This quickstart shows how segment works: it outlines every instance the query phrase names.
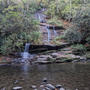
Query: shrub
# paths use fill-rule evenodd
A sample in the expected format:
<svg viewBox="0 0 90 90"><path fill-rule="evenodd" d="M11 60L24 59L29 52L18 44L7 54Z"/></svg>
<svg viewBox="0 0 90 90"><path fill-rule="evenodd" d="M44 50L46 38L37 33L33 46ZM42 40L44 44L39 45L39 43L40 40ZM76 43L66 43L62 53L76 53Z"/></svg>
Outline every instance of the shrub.
<svg viewBox="0 0 90 90"><path fill-rule="evenodd" d="M87 43L90 44L90 37L89 35L86 39Z"/></svg>
<svg viewBox="0 0 90 90"><path fill-rule="evenodd" d="M78 10L75 17L74 16L73 23L74 23L77 28L78 26L80 33L81 31L82 37L82 41L86 41L86 37L87 39L90 35L90 12L89 7L85 7L83 8L82 6L81 10Z"/></svg>
<svg viewBox="0 0 90 90"><path fill-rule="evenodd" d="M4 7L2 8L0 8L0 13L1 11L0 16L0 53L6 55L4 54L8 54L16 51L22 51L24 47L23 48L24 43L28 42L33 43L38 43L36 42L40 43L39 42L40 37L38 36L41 34L36 35L38 34L33 34L30 32L37 33L35 32L39 30L38 25L38 21L37 21L33 18L31 13L23 8L20 7L13 1L8 4L7 3L3 5L1 4L3 4L1 0L0 2L0 5ZM6 0L2 1L4 2ZM32 38L35 37L37 38Z"/></svg>
<svg viewBox="0 0 90 90"><path fill-rule="evenodd" d="M70 43L81 43L85 44L86 42L89 43L90 41L89 42L90 32L90 12L89 7L84 7L83 9L83 7L80 9L78 9L76 14L73 19L73 24L72 22L73 26L71 27L67 30L66 29L65 36L66 40Z"/></svg>
<svg viewBox="0 0 90 90"><path fill-rule="evenodd" d="M71 27L65 31L64 36L66 40L70 43L78 43L82 40L82 36L80 32L76 30L78 29L75 27Z"/></svg>
<svg viewBox="0 0 90 90"><path fill-rule="evenodd" d="M42 43L41 40L41 33L37 31L35 31L29 34L31 35L30 41L34 44L36 44L34 45Z"/></svg>
<svg viewBox="0 0 90 90"><path fill-rule="evenodd" d="M71 47L74 54L81 54L79 55L85 54L87 50L85 46L81 44L75 44L77 45L72 45Z"/></svg>
<svg viewBox="0 0 90 90"><path fill-rule="evenodd" d="M59 20L57 19L59 18L55 17L50 19L46 22L49 24L50 24L58 26L62 26L64 24Z"/></svg>
<svg viewBox="0 0 90 90"><path fill-rule="evenodd" d="M52 18L55 16L55 10L56 8L55 1L50 1L48 7L48 8L46 12L47 15Z"/></svg>

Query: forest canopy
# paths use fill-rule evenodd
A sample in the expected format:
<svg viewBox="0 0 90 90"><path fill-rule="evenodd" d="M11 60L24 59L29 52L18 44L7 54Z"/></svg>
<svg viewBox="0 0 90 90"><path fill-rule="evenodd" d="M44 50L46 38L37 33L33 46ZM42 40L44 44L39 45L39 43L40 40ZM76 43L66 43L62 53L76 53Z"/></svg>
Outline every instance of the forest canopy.
<svg viewBox="0 0 90 90"><path fill-rule="evenodd" d="M50 18L49 23L56 23L57 25L61 25L61 21L58 20L63 20L67 21L72 24L71 25L64 33L63 38L69 43L73 43L71 44L78 43L90 44L90 8L89 10L90 4L90 0L0 0L0 53L6 55L4 54L9 54L9 53L18 51L22 51L26 42L29 42L33 44L40 44L41 42L41 35L39 25L40 22L35 19L34 16L35 12L36 12L44 8L47 10L43 13Z"/></svg>

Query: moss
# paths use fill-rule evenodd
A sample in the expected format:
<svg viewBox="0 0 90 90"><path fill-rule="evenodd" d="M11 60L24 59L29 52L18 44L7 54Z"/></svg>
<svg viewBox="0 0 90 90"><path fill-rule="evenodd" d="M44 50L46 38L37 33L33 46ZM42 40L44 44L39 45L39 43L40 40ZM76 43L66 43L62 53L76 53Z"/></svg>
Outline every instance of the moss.
<svg viewBox="0 0 90 90"><path fill-rule="evenodd" d="M85 46L81 44L75 44L77 45L72 45L71 48L72 48L72 52L77 55L79 55L77 54L81 55L85 54L87 50Z"/></svg>
<svg viewBox="0 0 90 90"><path fill-rule="evenodd" d="M89 59L90 59L90 51L86 53L86 58Z"/></svg>

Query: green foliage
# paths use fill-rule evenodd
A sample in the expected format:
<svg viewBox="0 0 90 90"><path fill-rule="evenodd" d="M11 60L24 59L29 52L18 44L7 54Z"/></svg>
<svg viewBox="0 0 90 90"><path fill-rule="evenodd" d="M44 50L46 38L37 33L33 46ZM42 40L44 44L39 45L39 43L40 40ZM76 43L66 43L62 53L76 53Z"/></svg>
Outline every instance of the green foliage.
<svg viewBox="0 0 90 90"><path fill-rule="evenodd" d="M70 27L67 31L66 29L64 36L66 40L70 43L78 43L82 40L82 36L80 32L76 30L79 28L72 26L74 27Z"/></svg>
<svg viewBox="0 0 90 90"><path fill-rule="evenodd" d="M39 36L40 34L39 33L35 34L39 29L38 26L39 22L35 20L29 10L26 10L26 9L25 5L24 8L21 7L16 4L16 2L12 1L13 2L9 2L9 4L5 3L7 4L3 4L4 2L4 1L7 2L4 0L3 3L1 0L0 3L1 7L2 5L4 6L1 8L0 9L0 13L1 11L0 16L0 53L6 55L7 53L7 55L13 52L20 51L22 51L24 47L24 45L23 47L24 43L28 42L33 43L39 43L40 36ZM33 35L32 33L33 31Z"/></svg>
<svg viewBox="0 0 90 90"><path fill-rule="evenodd" d="M73 18L73 24L72 22L73 26L71 27L67 30L66 29L65 36L66 40L70 43L81 43L79 42L84 43L86 43L84 42L90 43L90 39L89 41L90 37L90 11L88 6L83 8L82 6L81 8L77 10L76 14Z"/></svg>
<svg viewBox="0 0 90 90"><path fill-rule="evenodd" d="M58 26L62 26L64 24L59 20L57 19L59 18L55 17L50 19L46 22L49 24L50 24Z"/></svg>
<svg viewBox="0 0 90 90"><path fill-rule="evenodd" d="M90 36L90 12L89 7L85 7L83 8L82 6L81 10L78 10L76 15L73 20L73 22L79 29L82 35L82 39L84 42L86 38Z"/></svg>
<svg viewBox="0 0 90 90"><path fill-rule="evenodd" d="M31 35L30 41L32 41L34 45L35 44L36 45L41 43L41 33L37 31L33 32L32 31L30 35Z"/></svg>
<svg viewBox="0 0 90 90"><path fill-rule="evenodd" d="M55 38L57 40L61 40L65 39L65 36L63 35L61 35Z"/></svg>
<svg viewBox="0 0 90 90"><path fill-rule="evenodd" d="M78 54L85 54L85 53L87 50L85 46L81 44L75 44L77 45L73 45L71 46L73 53Z"/></svg>
<svg viewBox="0 0 90 90"><path fill-rule="evenodd" d="M42 6L38 5L38 1L36 0L31 0L26 3L30 3L29 4L29 9L30 13L34 13L38 10L42 8L40 7ZM28 4L26 4L26 5L27 5Z"/></svg>
<svg viewBox="0 0 90 90"><path fill-rule="evenodd" d="M55 1L51 1L48 7L48 10L46 12L47 15L51 17L54 17L56 13L55 14L56 7L55 3L57 3Z"/></svg>
<svg viewBox="0 0 90 90"><path fill-rule="evenodd" d="M90 3L89 0L50 0L50 1L47 8L46 14L51 17L58 16L59 17L67 20L71 20L76 14L76 13L79 8L87 6L90 7Z"/></svg>
<svg viewBox="0 0 90 90"><path fill-rule="evenodd" d="M87 43L90 44L90 37L89 35L86 39Z"/></svg>

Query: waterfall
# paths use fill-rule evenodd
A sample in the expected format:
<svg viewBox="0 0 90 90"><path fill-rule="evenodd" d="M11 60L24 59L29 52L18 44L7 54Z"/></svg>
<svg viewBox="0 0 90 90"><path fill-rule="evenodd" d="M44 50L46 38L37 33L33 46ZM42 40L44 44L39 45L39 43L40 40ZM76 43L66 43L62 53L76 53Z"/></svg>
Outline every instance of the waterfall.
<svg viewBox="0 0 90 90"><path fill-rule="evenodd" d="M26 43L25 46L24 52L23 53L22 58L26 59L29 58L30 55L29 52L30 43Z"/></svg>
<svg viewBox="0 0 90 90"><path fill-rule="evenodd" d="M50 26L46 26L46 29L48 33L48 43L50 41L51 37L51 33L49 27Z"/></svg>
<svg viewBox="0 0 90 90"><path fill-rule="evenodd" d="M53 26L54 36L57 36L57 33L55 29L55 26Z"/></svg>
<svg viewBox="0 0 90 90"><path fill-rule="evenodd" d="M40 22L42 21L41 17L38 13L38 18Z"/></svg>
<svg viewBox="0 0 90 90"><path fill-rule="evenodd" d="M29 52L30 43L26 43L25 46L24 52Z"/></svg>

